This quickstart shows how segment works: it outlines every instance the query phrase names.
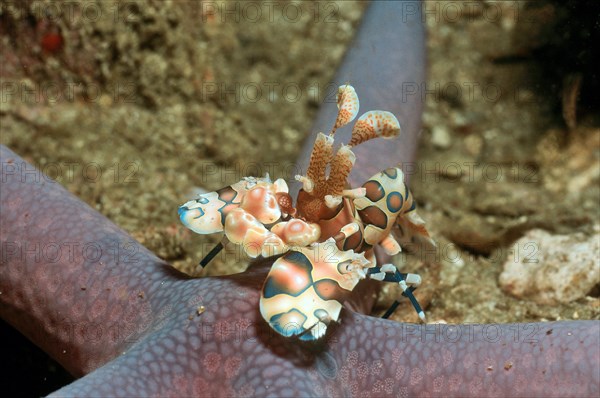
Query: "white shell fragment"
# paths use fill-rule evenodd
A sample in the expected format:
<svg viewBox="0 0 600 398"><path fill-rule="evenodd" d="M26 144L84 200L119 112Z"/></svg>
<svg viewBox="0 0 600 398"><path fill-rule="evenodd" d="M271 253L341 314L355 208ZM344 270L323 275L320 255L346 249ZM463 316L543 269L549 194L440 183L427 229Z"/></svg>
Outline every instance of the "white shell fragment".
<svg viewBox="0 0 600 398"><path fill-rule="evenodd" d="M515 243L505 262L499 280L500 285L503 290L517 297L529 299L541 304L567 303L584 297L596 284L600 283L600 234L587 238L580 234L570 235L553 235L543 230L536 229L530 231Z"/></svg>

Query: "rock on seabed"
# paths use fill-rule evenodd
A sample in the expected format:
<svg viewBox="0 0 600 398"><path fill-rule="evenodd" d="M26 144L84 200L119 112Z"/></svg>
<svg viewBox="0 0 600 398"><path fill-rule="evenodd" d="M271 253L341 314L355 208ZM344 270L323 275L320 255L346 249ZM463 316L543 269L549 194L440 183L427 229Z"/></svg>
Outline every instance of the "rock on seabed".
<svg viewBox="0 0 600 398"><path fill-rule="evenodd" d="M600 283L600 233L595 233L591 238L581 234L565 235L553 235L543 230L536 229L530 231L513 245L511 253L504 264L499 280L501 288L506 292L517 297L534 301L540 304L546 304L567 303L581 298L590 292L595 285Z"/></svg>

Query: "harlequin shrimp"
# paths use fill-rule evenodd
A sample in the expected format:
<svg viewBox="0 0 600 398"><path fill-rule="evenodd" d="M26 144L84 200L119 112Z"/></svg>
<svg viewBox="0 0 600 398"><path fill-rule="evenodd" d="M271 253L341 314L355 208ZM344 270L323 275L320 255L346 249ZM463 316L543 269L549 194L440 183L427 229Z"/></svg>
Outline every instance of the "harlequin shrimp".
<svg viewBox="0 0 600 398"><path fill-rule="evenodd" d="M366 278L398 283L404 296L408 298L423 321L426 317L412 291L422 283L419 275L400 273L393 264L377 265L373 248L379 244L388 255L396 255L404 247L415 245L432 250L435 246L415 208L416 204L405 182L402 170L396 167L389 168L373 176L361 188L349 189L347 179L355 162L354 147L376 137L391 138L400 135L400 124L394 115L385 111L370 111L362 115L354 125L350 142L334 152L333 148L335 132L355 119L359 108L359 99L353 87L345 85L339 87L337 99L339 112L329 135L318 133L306 173L295 177L302 184L295 206L284 180L271 181L268 175L264 178L246 177L237 183L187 202L179 208L179 215L185 226L200 234L225 233L223 240L199 264L204 267L229 241L238 244L251 257L281 255L273 264L264 283L259 304L261 315L273 329L284 336L295 336L303 340L316 340L324 335L329 324L339 321L342 306L359 281ZM396 300L383 317L388 317L399 304Z"/></svg>

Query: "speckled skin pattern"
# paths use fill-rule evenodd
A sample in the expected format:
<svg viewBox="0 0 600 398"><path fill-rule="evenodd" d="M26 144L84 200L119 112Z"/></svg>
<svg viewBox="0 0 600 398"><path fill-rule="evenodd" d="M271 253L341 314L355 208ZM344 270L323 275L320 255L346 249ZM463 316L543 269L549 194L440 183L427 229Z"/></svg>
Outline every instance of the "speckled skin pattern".
<svg viewBox="0 0 600 398"><path fill-rule="evenodd" d="M259 290L270 263L256 263L245 273L228 277L192 279L176 271L130 238L126 233L54 182L30 171L35 169L9 150L0 147L0 209L0 315L76 375L83 377L53 394L59 396L321 396L325 395L396 396L418 395L427 396L597 396L600 392L600 323L586 321L512 325L450 326L422 326L402 324L364 315L373 305L373 284L359 284L341 315L341 324L332 326L326 338L317 346L280 337L265 324L258 311ZM418 126L419 104L402 104L415 114L402 128L412 149ZM407 55L415 55L423 45L419 25L397 24L418 43ZM373 6L367 14L365 25L387 21ZM394 161L410 159L411 149L405 150ZM390 166L374 162L376 170ZM367 168L363 182L373 173ZM394 86L385 81L385 91Z"/></svg>

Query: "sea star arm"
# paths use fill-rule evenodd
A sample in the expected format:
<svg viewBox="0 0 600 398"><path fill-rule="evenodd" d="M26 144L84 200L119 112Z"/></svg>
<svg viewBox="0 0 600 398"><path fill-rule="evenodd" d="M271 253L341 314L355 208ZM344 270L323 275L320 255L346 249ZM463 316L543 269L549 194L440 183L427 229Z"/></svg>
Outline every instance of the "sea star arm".
<svg viewBox="0 0 600 398"><path fill-rule="evenodd" d="M0 146L0 159L2 167L0 201L0 242L2 250L2 260L0 268L0 315L61 363L73 374L80 376L96 368L114 357L115 353L125 349L147 332L156 310L169 292L176 271L155 256L118 227L5 147Z"/></svg>
<svg viewBox="0 0 600 398"><path fill-rule="evenodd" d="M208 304L204 313L190 321L186 315L191 309L189 303L182 306L164 328L105 366L57 392L55 396L86 396L95 395L128 396L134 395L159 396L399 396L427 395L440 396L596 396L599 387L598 322L565 322L493 325L424 325L402 324L346 311L342 312L342 320L322 345L310 345L278 336L262 322L252 302L258 300L257 288L265 275L261 272L250 272L234 277L192 282L183 290L192 295L201 290Z"/></svg>

